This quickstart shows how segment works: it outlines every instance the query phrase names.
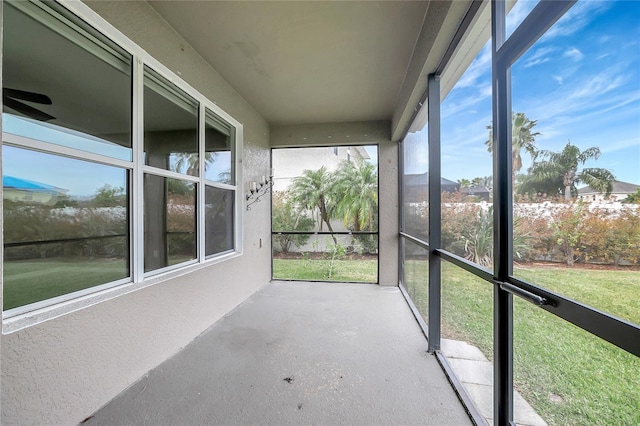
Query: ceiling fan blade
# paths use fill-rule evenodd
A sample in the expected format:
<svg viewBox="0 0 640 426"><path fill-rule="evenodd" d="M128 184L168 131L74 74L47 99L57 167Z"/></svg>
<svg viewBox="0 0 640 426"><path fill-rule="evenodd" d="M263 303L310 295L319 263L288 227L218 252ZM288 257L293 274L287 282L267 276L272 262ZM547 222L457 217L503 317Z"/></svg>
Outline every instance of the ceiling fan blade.
<svg viewBox="0 0 640 426"><path fill-rule="evenodd" d="M8 97L31 102L42 104L51 105L52 101L49 97L43 94L32 92L8 88L3 88L3 98Z"/></svg>
<svg viewBox="0 0 640 426"><path fill-rule="evenodd" d="M21 102L7 97L3 97L3 102L5 106L10 108L31 118L41 121L48 121L56 118L55 117Z"/></svg>

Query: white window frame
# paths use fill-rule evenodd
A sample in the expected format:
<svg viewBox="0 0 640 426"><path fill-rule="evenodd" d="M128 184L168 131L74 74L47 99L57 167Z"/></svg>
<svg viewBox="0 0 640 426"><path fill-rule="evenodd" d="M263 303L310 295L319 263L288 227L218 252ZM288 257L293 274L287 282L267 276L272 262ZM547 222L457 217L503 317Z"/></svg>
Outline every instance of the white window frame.
<svg viewBox="0 0 640 426"><path fill-rule="evenodd" d="M3 144L34 149L45 152L76 158L81 160L125 168L131 171L129 220L130 224L130 277L4 311L2 333L7 334L149 286L157 284L242 255L243 249L244 200L242 163L243 153L243 125L149 54L86 5L78 1L57 1L61 6L132 55L132 128L133 161L126 161L10 134L2 133ZM144 108L144 68L145 64L199 102L199 133L200 171L198 178L157 169L143 164ZM167 177L173 177L197 183L197 258L191 261L144 273L144 244L143 177L145 172ZM204 203L205 185L231 190L235 191L234 206L234 249L217 255L205 256ZM232 149L232 158L235 175L234 186L206 180L204 170L204 131L205 107L234 128L235 138Z"/></svg>

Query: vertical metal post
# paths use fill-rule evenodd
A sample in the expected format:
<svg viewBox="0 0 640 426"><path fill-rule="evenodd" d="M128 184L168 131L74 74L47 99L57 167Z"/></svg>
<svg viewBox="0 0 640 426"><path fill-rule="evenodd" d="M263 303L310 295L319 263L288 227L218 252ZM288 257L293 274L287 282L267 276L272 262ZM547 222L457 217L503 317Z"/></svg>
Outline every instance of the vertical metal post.
<svg viewBox="0 0 640 426"><path fill-rule="evenodd" d="M398 144L398 224L399 232L404 232L405 227L404 216L404 209L405 209L403 188L404 176L404 144L402 140ZM399 285L407 285L404 282L404 271L405 251L404 249L405 245L404 238L399 237L398 246L398 279Z"/></svg>
<svg viewBox="0 0 640 426"><path fill-rule="evenodd" d="M429 276L428 291L429 295L428 328L428 348L430 352L440 350L441 342L441 259L435 252L441 248L441 152L440 129L440 76L436 74L429 74L428 79L428 133L429 185L428 192L429 214Z"/></svg>
<svg viewBox="0 0 640 426"><path fill-rule="evenodd" d="M505 18L506 10L504 0L492 0L492 83L493 105L492 109L493 121L494 187L494 274L499 281L506 281L512 270L512 162L510 88L510 75L508 63L498 60L497 52L505 41ZM513 301L511 294L495 286L494 295L494 425L509 425L513 418Z"/></svg>

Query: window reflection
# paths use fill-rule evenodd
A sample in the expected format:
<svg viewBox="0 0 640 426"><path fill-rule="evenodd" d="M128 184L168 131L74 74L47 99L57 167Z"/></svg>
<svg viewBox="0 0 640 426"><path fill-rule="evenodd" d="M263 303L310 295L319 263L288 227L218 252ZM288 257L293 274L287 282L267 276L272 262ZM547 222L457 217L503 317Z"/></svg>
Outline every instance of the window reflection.
<svg viewBox="0 0 640 426"><path fill-rule="evenodd" d="M145 259L144 266L145 272L151 271L187 261L196 258L196 185L191 182L154 175L145 174L144 178L145 200L144 209Z"/></svg>
<svg viewBox="0 0 640 426"><path fill-rule="evenodd" d="M220 253L234 249L234 192L229 190L206 186L205 193L205 251L207 256Z"/></svg>
<svg viewBox="0 0 640 426"><path fill-rule="evenodd" d="M145 66L144 89L144 144L145 164L162 169L195 176L199 175L198 132L198 105L195 100L149 68Z"/></svg>
<svg viewBox="0 0 640 426"><path fill-rule="evenodd" d="M232 154L232 146L234 138L234 129L227 123L222 120L210 111L206 109L205 126L205 179L216 182L231 184L235 184L235 175L233 166L234 160Z"/></svg>
<svg viewBox="0 0 640 426"><path fill-rule="evenodd" d="M3 131L14 134L55 144L126 160L132 160L131 127L132 106L131 97L131 56L91 28L81 23L70 24L68 20L58 14L56 6L42 3L38 7L29 2L5 2L3 26ZM42 9L47 10L48 25L41 25ZM79 37L76 25L81 26L87 37Z"/></svg>
<svg viewBox="0 0 640 426"><path fill-rule="evenodd" d="M3 148L4 252L4 310L122 279L129 276L129 246L128 177L127 170L8 146Z"/></svg>

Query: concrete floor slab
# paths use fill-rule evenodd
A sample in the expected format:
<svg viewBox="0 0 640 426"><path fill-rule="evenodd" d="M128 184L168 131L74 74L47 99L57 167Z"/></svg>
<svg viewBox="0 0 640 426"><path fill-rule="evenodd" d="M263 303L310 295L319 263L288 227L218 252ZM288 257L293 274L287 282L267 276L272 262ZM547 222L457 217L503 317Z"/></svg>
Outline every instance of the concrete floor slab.
<svg viewBox="0 0 640 426"><path fill-rule="evenodd" d="M468 360L456 358L452 358L447 360L448 362L455 372L458 379L464 383L470 383L491 386L493 385L493 367L491 363L487 361Z"/></svg>
<svg viewBox="0 0 640 426"><path fill-rule="evenodd" d="M447 339L442 339L441 345L442 351L455 375L462 384L480 414L489 424L493 424L493 365L478 348L466 342ZM519 392L514 391L514 420L517 425L524 426L546 426L547 424L528 402L524 399Z"/></svg>
<svg viewBox="0 0 640 426"><path fill-rule="evenodd" d="M99 411L86 424L94 425L235 424L330 424L335 425L412 424L465 425L472 424L435 358L427 352L427 343L400 292L375 285L273 282L267 285L204 333L182 351L153 370Z"/></svg>
<svg viewBox="0 0 640 426"><path fill-rule="evenodd" d="M448 339L441 339L441 351L449 358L457 358L470 360L489 361L479 348L463 341Z"/></svg>

